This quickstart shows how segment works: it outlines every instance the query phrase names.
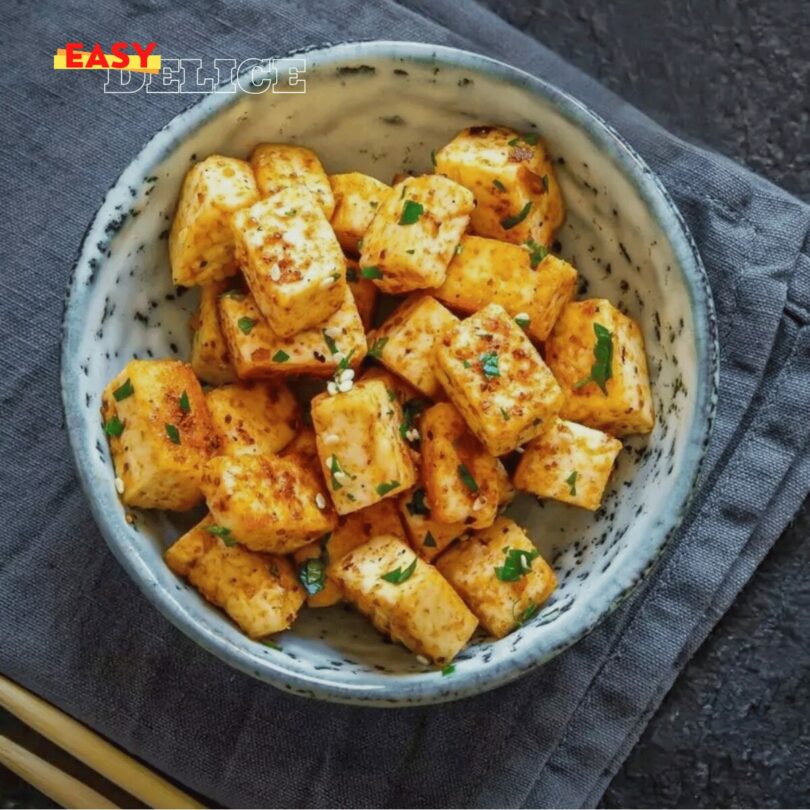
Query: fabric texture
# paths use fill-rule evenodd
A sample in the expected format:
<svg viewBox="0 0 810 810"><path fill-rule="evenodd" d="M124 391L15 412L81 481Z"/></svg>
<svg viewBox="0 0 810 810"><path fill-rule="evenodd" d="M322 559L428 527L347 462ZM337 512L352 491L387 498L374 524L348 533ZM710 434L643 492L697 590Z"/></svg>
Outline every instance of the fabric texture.
<svg viewBox="0 0 810 810"><path fill-rule="evenodd" d="M678 673L751 575L807 494L810 381L810 208L721 156L682 142L543 47L469 0L289 2L164 2L111 0L102 4L14 5L5 10L0 30L9 65L0 75L3 110L2 174L8 191L0 227L7 254L0 282L0 387L4 417L0 422L2 531L0 566L0 671L43 696L142 759L216 802L230 806L586 806L595 804ZM494 56L546 79L584 101L622 133L661 177L688 222L705 262L717 307L721 346L721 385L716 425L697 495L682 528L647 581L624 606L572 649L516 683L479 697L443 706L391 711L352 708L293 698L234 671L190 642L147 603L111 556L95 526L78 483L63 424L58 377L63 290L83 233L106 189L149 136L192 100L186 95L101 96L100 76L65 77L49 69L53 50L67 40L119 40L156 40L165 56L268 56L329 41L392 38L461 46Z"/></svg>

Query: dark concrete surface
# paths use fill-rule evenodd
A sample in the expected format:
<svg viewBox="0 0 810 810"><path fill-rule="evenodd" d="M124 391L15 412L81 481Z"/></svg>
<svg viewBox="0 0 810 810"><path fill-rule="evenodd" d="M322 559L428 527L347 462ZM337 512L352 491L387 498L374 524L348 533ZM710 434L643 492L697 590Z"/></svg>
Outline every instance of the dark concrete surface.
<svg viewBox="0 0 810 810"><path fill-rule="evenodd" d="M810 202L810 4L804 0L753 0L749 2L692 2L688 0L580 0L568 4L550 0L485 0L487 5L595 77L673 131L734 158ZM810 500L729 611L685 669L602 800L605 807L808 807L810 799ZM52 803L0 768L0 807L53 807ZM51 750L0 713L0 733L12 735L79 775L79 765Z"/></svg>

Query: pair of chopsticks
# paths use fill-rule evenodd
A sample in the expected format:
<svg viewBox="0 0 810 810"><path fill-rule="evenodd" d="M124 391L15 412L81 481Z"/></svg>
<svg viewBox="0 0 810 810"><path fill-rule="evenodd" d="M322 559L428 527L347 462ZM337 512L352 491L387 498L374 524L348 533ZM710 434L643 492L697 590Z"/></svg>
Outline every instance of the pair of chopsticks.
<svg viewBox="0 0 810 810"><path fill-rule="evenodd" d="M14 715L31 728L116 785L148 806L155 808L203 808L199 803L135 760L56 708L4 677L0 674L0 706ZM118 806L98 792L4 736L0 736L0 762L57 803L68 808L114 808Z"/></svg>

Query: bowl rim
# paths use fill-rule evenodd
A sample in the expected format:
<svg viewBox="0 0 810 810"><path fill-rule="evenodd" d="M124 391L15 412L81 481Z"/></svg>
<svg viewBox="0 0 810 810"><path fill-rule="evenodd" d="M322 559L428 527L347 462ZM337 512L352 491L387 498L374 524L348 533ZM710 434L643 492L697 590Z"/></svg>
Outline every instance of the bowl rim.
<svg viewBox="0 0 810 810"><path fill-rule="evenodd" d="M549 648L537 645L461 677L443 678L438 670L395 677L377 676L383 683L353 684L332 682L303 672L285 657L260 655L234 643L196 620L177 597L154 578L145 560L133 552L119 515L105 512L96 496L89 471L90 446L85 436L87 418L80 401L77 379L80 373L78 351L84 324L80 315L86 303L85 280L91 275L90 257L93 235L98 229L111 192L136 174L142 177L145 163L158 164L176 147L177 127L185 137L240 98L243 92L207 94L168 121L145 144L109 188L85 231L67 284L62 322L61 385L66 427L78 474L95 520L111 551L148 600L183 633L227 664L287 692L344 704L389 707L435 704L467 697L502 686L544 663L583 638L622 603L650 571L684 517L695 489L714 421L719 377L719 349L716 318L710 286L697 247L681 214L660 179L613 127L580 101L546 81L499 60L454 47L404 41L376 40L325 45L293 52L275 61L278 65L303 54L320 67L369 59L399 59L479 72L537 94L581 130L612 161L634 187L670 243L689 294L693 320L697 372L696 401L680 475L670 496L671 509L655 528L659 541L650 544L647 553L634 558L635 565L625 567L605 592L605 606L595 614L581 617L564 641ZM254 69L254 79L268 74Z"/></svg>

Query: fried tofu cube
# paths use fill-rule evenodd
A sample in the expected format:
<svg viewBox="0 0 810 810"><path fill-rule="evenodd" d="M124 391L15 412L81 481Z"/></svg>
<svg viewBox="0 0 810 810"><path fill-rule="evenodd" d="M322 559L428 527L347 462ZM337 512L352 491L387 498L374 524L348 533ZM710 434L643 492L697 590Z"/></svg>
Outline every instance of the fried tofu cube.
<svg viewBox="0 0 810 810"><path fill-rule="evenodd" d="M213 389L206 393L206 401L219 441L219 453L224 454L248 452L263 455L272 455L279 452L295 437L300 425L301 418L297 401L287 386L281 381L258 381L253 383L228 385Z"/></svg>
<svg viewBox="0 0 810 810"><path fill-rule="evenodd" d="M342 557L374 537L381 535L391 535L407 540L396 506L392 500L386 499L364 509L341 518L334 532L294 552L294 559L298 567L299 577L308 593L307 600L308 607L328 607L343 601L343 592L338 582L332 575Z"/></svg>
<svg viewBox="0 0 810 810"><path fill-rule="evenodd" d="M472 313L493 302L501 305L511 316L515 317L532 339L542 342L546 339L562 309L573 297L576 290L577 272L570 264L550 254L543 256L542 252L500 241L476 236L464 236L457 253L450 262L445 282L432 294L450 307L461 312Z"/></svg>
<svg viewBox="0 0 810 810"><path fill-rule="evenodd" d="M336 395L322 394L313 399L311 413L322 470L337 512L342 515L357 511L390 496L395 496L413 485L416 473L409 449L400 431L402 412L398 403L390 399L384 383L378 380L356 383L350 391Z"/></svg>
<svg viewBox="0 0 810 810"><path fill-rule="evenodd" d="M218 529L210 515L176 541L165 553L164 558L169 568L176 574L186 579L210 602L223 609L238 626L250 637L256 639L288 629L294 621L305 599L304 591L296 578L294 568L285 557L254 552L217 535Z"/></svg>
<svg viewBox="0 0 810 810"><path fill-rule="evenodd" d="M420 415L431 403L420 392L401 378L379 365L373 365L361 376L361 381L376 379L382 381L385 385L389 400L398 402L402 410L403 419L400 425L400 435L404 437L409 446L414 450L418 447L420 439L418 419Z"/></svg>
<svg viewBox="0 0 810 810"><path fill-rule="evenodd" d="M280 454L283 457L288 457L294 455L303 461L314 461L318 476L320 476L320 463L318 458L315 434L312 428L307 427L300 431L286 446Z"/></svg>
<svg viewBox="0 0 810 810"><path fill-rule="evenodd" d="M202 500L201 482L204 466L216 446L216 438L201 386L190 365L175 360L131 360L121 372L109 382L102 395L102 414L122 501L126 506L183 511L190 509Z"/></svg>
<svg viewBox="0 0 810 810"><path fill-rule="evenodd" d="M469 221L474 234L523 245L530 241L546 247L552 243L555 232L564 220L564 205L552 162L544 144L535 133L520 134L505 127L475 126L463 130L435 155L435 170L469 189L475 195L476 206Z"/></svg>
<svg viewBox="0 0 810 810"><path fill-rule="evenodd" d="M500 496L500 473L497 459L487 451L470 431L458 410L451 403L437 403L423 413L420 424L422 463L422 475L430 505L431 517L442 523L462 523L473 528L483 528L492 524L496 518Z"/></svg>
<svg viewBox="0 0 810 810"><path fill-rule="evenodd" d="M599 507L616 458L623 444L617 439L601 431L572 422L557 418L551 426L527 445L515 472L514 486L543 498L550 498L594 511Z"/></svg>
<svg viewBox="0 0 810 810"><path fill-rule="evenodd" d="M192 320L192 343L190 363L197 377L204 382L214 385L220 385L235 381L236 377L235 371L231 362L226 340L222 332L219 315L218 298L227 289L228 281L222 281L204 285L200 289L200 304L197 312Z"/></svg>
<svg viewBox="0 0 810 810"><path fill-rule="evenodd" d="M186 174L169 235L169 253L173 281L176 285L189 286L221 280L236 273L238 269L231 223L234 213L256 202L259 197L251 168L245 161L214 155L194 165Z"/></svg>
<svg viewBox="0 0 810 810"><path fill-rule="evenodd" d="M559 416L622 437L627 435L649 433L654 427L653 405L643 337L638 324L604 299L592 299L567 304L545 344L546 361L565 392L566 400Z"/></svg>
<svg viewBox="0 0 810 810"><path fill-rule="evenodd" d="M377 287L371 279L364 278L360 273L359 266L356 261L347 258L347 266L346 277L364 328L368 332L372 327L374 320L379 291Z"/></svg>
<svg viewBox="0 0 810 810"><path fill-rule="evenodd" d="M448 265L463 233L466 229L474 204L473 195L466 188L444 177L433 175L405 179L393 187L385 196L363 238L360 264L366 274L372 274L376 284L383 292L397 294L425 288L437 287L443 283Z"/></svg>
<svg viewBox="0 0 810 810"><path fill-rule="evenodd" d="M336 517L322 484L309 469L294 457L265 456L243 454L213 457L204 469L202 485L208 507L216 523L228 530L232 539L251 550L281 554L290 553L334 528Z"/></svg>
<svg viewBox="0 0 810 810"><path fill-rule="evenodd" d="M557 414L563 405L563 392L534 346L512 317L499 305L491 304L445 333L436 349L436 375L451 400L461 413L472 431L492 455L499 456L508 453L540 433L549 419Z"/></svg>
<svg viewBox="0 0 810 810"><path fill-rule="evenodd" d="M318 377L331 377L346 358L350 367L357 368L367 352L365 332L350 290L345 286L343 304L339 310L323 323L288 338L282 338L275 334L258 309L251 294L228 293L220 297L220 315L222 327L238 377L243 380L260 379L282 375L287 376L305 374Z"/></svg>
<svg viewBox="0 0 810 810"><path fill-rule="evenodd" d="M405 300L381 326L368 335L368 342L372 354L386 367L403 378L426 397L434 398L441 389L435 376L434 365L434 352L436 343L447 329L459 323L459 319L434 298L427 295L416 294Z"/></svg>
<svg viewBox="0 0 810 810"><path fill-rule="evenodd" d="M503 637L531 618L556 588L556 577L552 569L542 558L531 541L517 524L505 517L499 517L491 527L473 533L450 548L439 559L436 566L479 620L488 633L497 638Z"/></svg>
<svg viewBox="0 0 810 810"><path fill-rule="evenodd" d="M344 251L356 256L359 252L358 243L363 237L381 202L391 187L376 178L357 172L333 175L329 177L335 203L331 221L334 232Z"/></svg>
<svg viewBox="0 0 810 810"><path fill-rule="evenodd" d="M447 664L463 649L476 629L477 621L459 596L434 567L420 558L404 543L394 536L385 535L374 538L342 558L335 573L348 600L369 617L376 628L415 653L429 658L437 665Z"/></svg>
<svg viewBox="0 0 810 810"><path fill-rule="evenodd" d="M397 502L401 517L411 545L421 557L429 562L434 559L455 540L467 531L468 526L462 522L447 524L433 519L424 485L419 485L409 492L401 494Z"/></svg>
<svg viewBox="0 0 810 810"><path fill-rule="evenodd" d="M312 194L303 186L295 186L279 192L235 214L232 221L237 255L248 285L260 310L275 333L282 337L290 337L330 318L342 306L346 289L346 261L327 219Z"/></svg>
<svg viewBox="0 0 810 810"><path fill-rule="evenodd" d="M316 154L308 148L289 144L260 144L253 149L250 161L261 197L269 197L280 191L297 186L304 186L316 199L326 218L331 219L335 205L335 201L329 179Z"/></svg>

